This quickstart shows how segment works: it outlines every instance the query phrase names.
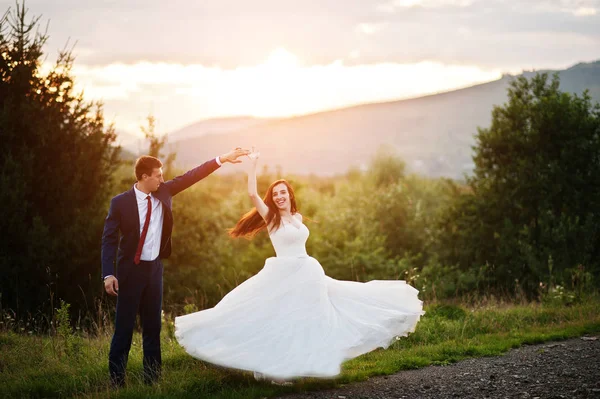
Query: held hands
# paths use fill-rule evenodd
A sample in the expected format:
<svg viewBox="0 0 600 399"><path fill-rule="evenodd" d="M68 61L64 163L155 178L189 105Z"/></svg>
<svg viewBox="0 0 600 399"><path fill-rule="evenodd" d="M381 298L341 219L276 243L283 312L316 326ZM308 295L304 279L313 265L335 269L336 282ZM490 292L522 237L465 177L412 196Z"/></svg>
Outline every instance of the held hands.
<svg viewBox="0 0 600 399"><path fill-rule="evenodd" d="M250 154L250 151L238 147L233 150L225 154L220 156L220 159L221 163L229 162L232 163L239 163L243 162L237 158Z"/></svg>
<svg viewBox="0 0 600 399"><path fill-rule="evenodd" d="M254 165L256 164L258 159L260 156L260 152L256 151L255 147L253 145L252 147L252 151L247 154L248 158L251 160Z"/></svg>
<svg viewBox="0 0 600 399"><path fill-rule="evenodd" d="M250 161L248 162L248 166L245 170L247 174L255 174L256 172L256 168L258 163L258 159L260 156L260 152L256 151L255 147L253 146L251 151L247 155Z"/></svg>
<svg viewBox="0 0 600 399"><path fill-rule="evenodd" d="M119 288L118 281L115 276L108 276L104 281L104 285L106 292L110 295L114 296L118 296L118 292Z"/></svg>

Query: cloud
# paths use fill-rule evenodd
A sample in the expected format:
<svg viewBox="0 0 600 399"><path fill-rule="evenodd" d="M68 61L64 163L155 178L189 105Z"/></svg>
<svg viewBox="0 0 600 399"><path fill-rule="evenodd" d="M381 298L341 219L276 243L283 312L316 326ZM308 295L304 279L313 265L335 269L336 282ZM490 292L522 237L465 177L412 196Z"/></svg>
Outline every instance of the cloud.
<svg viewBox="0 0 600 399"><path fill-rule="evenodd" d="M349 54L350 59L356 59L360 57L360 50L356 49L353 49Z"/></svg>
<svg viewBox="0 0 600 399"><path fill-rule="evenodd" d="M386 22L382 22L380 23L361 23L357 25L355 30L360 33L367 35L371 35L381 31L389 24Z"/></svg>
<svg viewBox="0 0 600 399"><path fill-rule="evenodd" d="M531 3L533 12L567 13L577 17L587 17L597 15L600 9L600 1L598 0L538 0L532 4Z"/></svg>
<svg viewBox="0 0 600 399"><path fill-rule="evenodd" d="M391 13L395 12L399 9L404 8L420 7L427 8L458 7L467 7L473 4L476 0L392 0L385 3L379 4L376 9L381 12L387 13Z"/></svg>
<svg viewBox="0 0 600 399"><path fill-rule="evenodd" d="M597 15L600 9L600 0L531 0L525 3L517 1L484 0L392 0L380 4L375 8L379 11L389 13L394 13L400 9L419 8L429 9L450 8L464 8L476 5L480 5L490 9L510 9L516 12L524 12L541 13L545 12L552 13L558 12L563 13L567 13L576 16L592 16Z"/></svg>
<svg viewBox="0 0 600 399"><path fill-rule="evenodd" d="M504 72L517 72L523 69L564 68L581 61L600 59L600 0L376 0L310 0L293 4L276 0L208 0L197 2L186 0L27 0L30 15L42 15L42 27L50 19L49 40L45 48L49 59L71 38L70 43L77 42L75 69L80 88L85 88L86 98L104 98L107 118L114 118L118 128L136 132L149 112L156 114L160 131L169 131L202 118L240 114L267 116L298 114L371 101L382 101L454 88L492 79ZM291 52L279 51L265 61L267 55L280 45Z"/></svg>
<svg viewBox="0 0 600 399"><path fill-rule="evenodd" d="M141 62L134 64L113 64L101 67L77 66L72 70L77 79L77 89L84 89L87 99L102 99L105 104L105 113L109 119L113 118L118 129L135 133L147 114L151 112L161 121L161 131L169 131L204 118L234 115L250 115L262 117L272 117L304 114L369 102L389 101L449 90L499 78L503 71L466 65L448 65L433 61L425 61L411 64L381 63L366 65L347 65L340 60L328 64L305 66L294 54L279 48L265 62L253 66L228 69L207 66Z"/></svg>
<svg viewBox="0 0 600 399"><path fill-rule="evenodd" d="M592 16L597 14L598 10L596 8L586 7L580 7L573 11L573 15L578 16Z"/></svg>
<svg viewBox="0 0 600 399"><path fill-rule="evenodd" d="M520 32L571 32L594 37L600 37L600 0L533 0L525 2L517 0L379 0L372 2L361 0L310 0L296 4L274 0L258 0L251 2L228 0L206 0L198 3L185 0L122 0L27 0L32 15L43 15L42 24L50 19L50 39L46 47L53 55L70 38L78 43L75 49L78 63L101 66L121 63L131 65L144 61L155 63L214 66L226 69L259 64L274 47L283 46L297 54L306 64L328 64L335 61L381 63L386 62L409 63L432 59L447 63L461 63L502 67L522 65L527 68L548 66L548 62L568 64L600 55L586 46L575 45L566 55L552 50L552 43L543 43L544 51L533 48L515 53L509 44L499 48L493 41L497 35L509 35ZM521 47L515 36L514 47Z"/></svg>

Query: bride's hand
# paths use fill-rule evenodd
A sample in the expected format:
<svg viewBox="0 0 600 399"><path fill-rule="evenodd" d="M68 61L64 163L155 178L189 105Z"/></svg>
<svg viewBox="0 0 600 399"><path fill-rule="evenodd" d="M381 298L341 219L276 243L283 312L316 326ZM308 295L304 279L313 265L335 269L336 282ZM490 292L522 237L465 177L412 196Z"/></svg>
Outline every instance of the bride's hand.
<svg viewBox="0 0 600 399"><path fill-rule="evenodd" d="M248 156L248 157L251 161L253 165L256 165L259 157L260 157L260 152L256 151L255 147L253 145L250 153L246 155Z"/></svg>

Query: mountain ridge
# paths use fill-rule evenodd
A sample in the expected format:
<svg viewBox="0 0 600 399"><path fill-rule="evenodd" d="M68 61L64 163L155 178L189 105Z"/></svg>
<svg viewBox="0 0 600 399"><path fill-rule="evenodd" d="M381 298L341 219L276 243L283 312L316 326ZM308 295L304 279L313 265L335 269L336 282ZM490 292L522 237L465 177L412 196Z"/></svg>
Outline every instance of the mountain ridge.
<svg viewBox="0 0 600 399"><path fill-rule="evenodd" d="M497 80L455 90L413 98L357 105L285 118L261 119L260 123L250 124L228 132L214 132L171 142L170 149L177 152L177 165L183 168L190 167L201 161L236 146L248 147L255 145L261 152L262 163L274 168L277 164L284 173L331 175L343 173L352 167L364 168L379 148L386 147L401 156L406 162L409 171L433 177L461 178L472 170L471 150L478 127L490 126L493 106L502 104L507 101L507 89L511 80L522 75L529 78L537 73L558 73L561 80L561 90L579 94L587 88L595 101L600 101L600 60L589 63L579 63L564 70L525 71L520 75L504 75Z"/></svg>

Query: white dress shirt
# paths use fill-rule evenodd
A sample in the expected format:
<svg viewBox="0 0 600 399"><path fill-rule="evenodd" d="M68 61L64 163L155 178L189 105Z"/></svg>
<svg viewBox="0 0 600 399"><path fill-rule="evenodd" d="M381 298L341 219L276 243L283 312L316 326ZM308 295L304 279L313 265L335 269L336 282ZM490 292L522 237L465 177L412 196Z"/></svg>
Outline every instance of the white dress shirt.
<svg viewBox="0 0 600 399"><path fill-rule="evenodd" d="M141 253L141 260L150 261L155 259L159 256L162 234L162 230L164 217L163 213L162 204L159 200L150 194L151 198L152 208L150 223ZM148 206L147 205L146 194L137 189L137 182L134 187L140 220L140 237L143 230ZM215 160L219 166L223 166L218 155ZM103 278L105 279L114 275L107 275Z"/></svg>
<svg viewBox="0 0 600 399"><path fill-rule="evenodd" d="M163 221L164 216L161 201L150 193L152 209L151 216L147 233L143 246L140 259L144 261L152 261L158 257L160 250ZM140 238L142 233L146 218L148 207L147 194L137 189L136 184L134 187L137 203L140 222Z"/></svg>

